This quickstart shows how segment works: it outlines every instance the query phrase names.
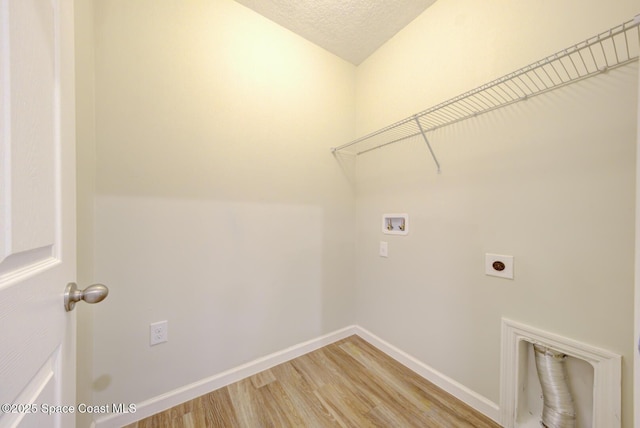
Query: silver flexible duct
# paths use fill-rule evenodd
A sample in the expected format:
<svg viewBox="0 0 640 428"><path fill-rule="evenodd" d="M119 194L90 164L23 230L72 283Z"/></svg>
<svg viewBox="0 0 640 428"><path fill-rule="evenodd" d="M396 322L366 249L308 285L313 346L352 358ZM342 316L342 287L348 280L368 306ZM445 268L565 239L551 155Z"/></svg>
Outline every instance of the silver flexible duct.
<svg viewBox="0 0 640 428"><path fill-rule="evenodd" d="M543 404L544 404L541 424L547 428L575 428L575 412L574 405L570 390L567 382L568 376L565 363L566 355L546 347L534 344L535 361L543 395Z"/></svg>

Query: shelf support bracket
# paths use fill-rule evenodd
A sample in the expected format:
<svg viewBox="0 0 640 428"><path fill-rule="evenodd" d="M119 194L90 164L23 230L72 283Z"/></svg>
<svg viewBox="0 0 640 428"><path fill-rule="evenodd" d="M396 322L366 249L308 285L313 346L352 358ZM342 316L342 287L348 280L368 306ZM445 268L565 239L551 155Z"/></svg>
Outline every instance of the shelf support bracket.
<svg viewBox="0 0 640 428"><path fill-rule="evenodd" d="M427 146L435 163L437 167L437 173L440 174L441 170L440 165L434 152L428 140L424 131L417 115L416 116L415 114L414 119Z"/></svg>

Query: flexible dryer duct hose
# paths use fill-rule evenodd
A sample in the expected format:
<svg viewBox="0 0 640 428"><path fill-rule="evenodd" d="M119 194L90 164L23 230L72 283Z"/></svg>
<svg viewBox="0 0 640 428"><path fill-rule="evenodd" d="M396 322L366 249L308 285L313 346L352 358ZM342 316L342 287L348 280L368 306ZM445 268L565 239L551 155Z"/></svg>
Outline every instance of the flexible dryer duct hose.
<svg viewBox="0 0 640 428"><path fill-rule="evenodd" d="M542 425L547 428L575 428L575 414L574 405L570 390L567 382L568 376L565 363L566 355L543 346L534 344L535 361L543 395L543 404Z"/></svg>

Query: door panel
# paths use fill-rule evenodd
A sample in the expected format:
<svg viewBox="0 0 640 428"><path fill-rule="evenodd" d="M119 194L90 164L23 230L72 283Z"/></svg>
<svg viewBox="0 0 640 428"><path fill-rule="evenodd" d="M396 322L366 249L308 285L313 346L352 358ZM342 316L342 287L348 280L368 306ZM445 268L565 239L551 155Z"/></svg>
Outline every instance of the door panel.
<svg viewBox="0 0 640 428"><path fill-rule="evenodd" d="M44 403L57 403L56 390L56 386L58 382L57 375L59 371L56 367L56 363L60 354L57 349L54 356L45 363L29 384L16 399L14 411L9 411L2 420L2 426L38 427L61 426L60 415L52 413L57 409L43 406ZM24 404L21 408L17 406Z"/></svg>
<svg viewBox="0 0 640 428"><path fill-rule="evenodd" d="M61 412L46 414L49 405L74 405L75 321L73 315L64 311L62 294L67 283L75 280L75 197L73 55L73 13L71 0L0 0L0 345L0 404L13 403L13 407L0 409L0 426L73 426L73 418Z"/></svg>
<svg viewBox="0 0 640 428"><path fill-rule="evenodd" d="M47 1L19 1L3 0L2 10L3 16L2 39L10 41L2 45L3 113L3 145L2 149L4 185L0 190L2 198L5 202L1 219L5 235L0 247L0 261L12 256L29 257L25 254L40 249L47 249L29 263L43 257L51 256L55 235L55 204L54 159L57 143L55 122L58 108L56 104L56 38L52 4Z"/></svg>

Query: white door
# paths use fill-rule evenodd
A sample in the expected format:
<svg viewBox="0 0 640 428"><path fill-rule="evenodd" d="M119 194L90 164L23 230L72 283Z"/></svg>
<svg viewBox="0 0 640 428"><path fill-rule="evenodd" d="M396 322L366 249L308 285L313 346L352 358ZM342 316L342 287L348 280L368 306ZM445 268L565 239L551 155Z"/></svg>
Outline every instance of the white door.
<svg viewBox="0 0 640 428"><path fill-rule="evenodd" d="M74 113L73 0L0 0L0 426L43 427L74 427L75 414L64 414L75 407L75 320L73 312L66 312L63 306L63 294L66 284L75 280L75 129Z"/></svg>

